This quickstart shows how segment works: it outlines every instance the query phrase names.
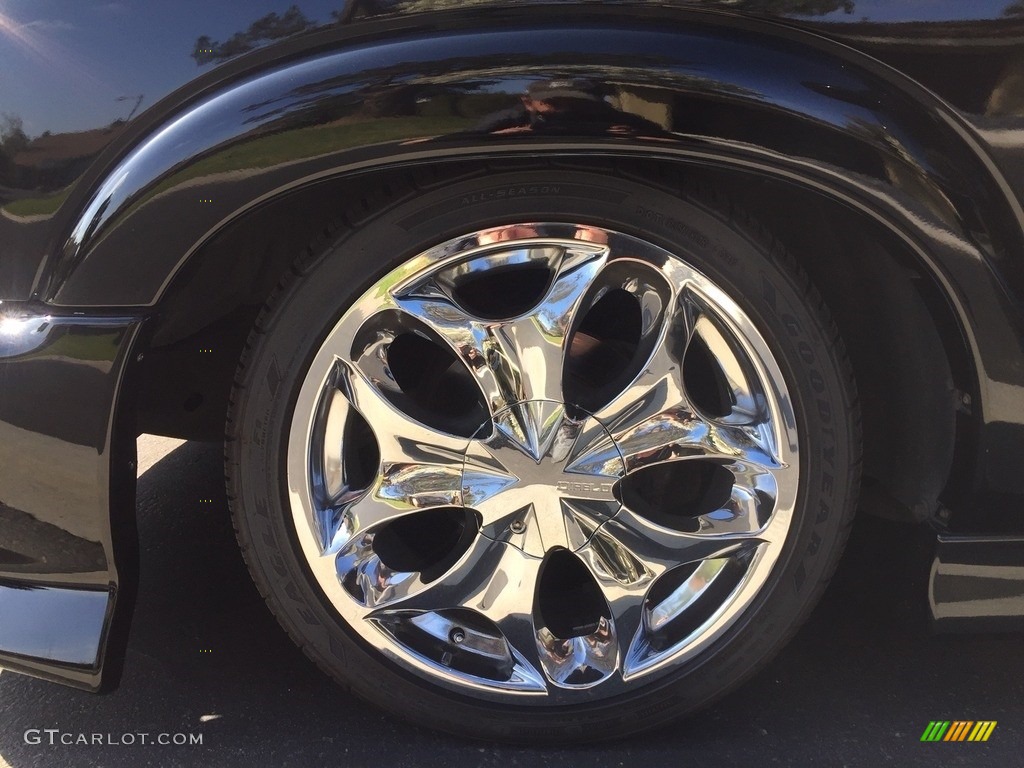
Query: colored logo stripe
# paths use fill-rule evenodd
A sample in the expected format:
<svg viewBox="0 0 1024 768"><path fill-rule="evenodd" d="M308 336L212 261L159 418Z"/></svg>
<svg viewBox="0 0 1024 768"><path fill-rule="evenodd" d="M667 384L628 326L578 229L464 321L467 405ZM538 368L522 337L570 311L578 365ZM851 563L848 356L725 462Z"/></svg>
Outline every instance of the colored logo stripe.
<svg viewBox="0 0 1024 768"><path fill-rule="evenodd" d="M970 741L983 742L988 740L997 725L997 721L930 721L920 739L923 742L935 742L942 741L957 742Z"/></svg>
<svg viewBox="0 0 1024 768"><path fill-rule="evenodd" d="M968 738L969 741L987 741L994 729L997 723L996 721L979 721Z"/></svg>
<svg viewBox="0 0 1024 768"><path fill-rule="evenodd" d="M962 741L969 729L974 723L970 721L954 721L951 726L944 739L944 741Z"/></svg>

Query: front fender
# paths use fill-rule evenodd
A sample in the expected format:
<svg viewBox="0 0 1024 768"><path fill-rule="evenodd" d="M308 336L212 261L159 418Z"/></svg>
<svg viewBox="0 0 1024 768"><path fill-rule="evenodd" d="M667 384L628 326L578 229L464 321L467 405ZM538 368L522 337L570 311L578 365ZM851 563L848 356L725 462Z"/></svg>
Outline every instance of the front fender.
<svg viewBox="0 0 1024 768"><path fill-rule="evenodd" d="M676 15L673 27L652 18L597 17L576 23L564 12L558 21L529 21L525 13L477 27L401 32L337 47L300 60L256 71L186 105L135 144L99 183L86 206L68 223L65 242L47 268L43 296L59 305L153 305L173 272L222 225L268 197L315 180L364 169L475 154L560 151L683 155L769 169L852 196L932 252L937 240L972 257L994 259L1020 250L1022 213L1001 176L955 114L939 101L870 59L806 33L763 22L754 25L702 15ZM493 128L491 117L518 108L531 83L564 82L571 91L581 81L631 122L625 134L586 115L560 121L558 131L511 132Z"/></svg>
<svg viewBox="0 0 1024 768"><path fill-rule="evenodd" d="M365 30L358 39L319 40L317 53L282 62L260 53L237 77L189 101L129 148L98 182L88 202L69 221L37 290L49 303L66 306L152 306L187 259L225 225L263 201L317 180L389 166L498 154L586 153L663 158L732 166L781 177L817 189L875 218L908 243L954 307L977 375L967 388L991 440L981 439L978 458L1007 454L1007 431L987 428L1009 424L1016 435L1024 411L1022 213L1017 199L968 125L947 105L889 68L834 42L784 26L715 15L602 12L590 7L584 14L567 9L550 16L535 10L480 17L454 17L450 28L438 18L430 28ZM556 127L509 130L509 119L532 95L556 93L564 91ZM1021 460L985 463L992 487L1015 488Z"/></svg>

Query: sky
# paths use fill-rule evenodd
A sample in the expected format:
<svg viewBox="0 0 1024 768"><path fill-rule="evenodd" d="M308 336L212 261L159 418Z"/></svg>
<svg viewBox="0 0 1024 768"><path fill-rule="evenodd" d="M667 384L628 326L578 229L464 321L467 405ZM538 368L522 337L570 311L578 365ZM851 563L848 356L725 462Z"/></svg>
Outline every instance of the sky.
<svg viewBox="0 0 1024 768"><path fill-rule="evenodd" d="M309 19L326 23L332 10L341 9L345 0L93 0L0 0L0 112L21 116L25 131L32 137L45 131L62 132L101 127L129 114L139 94L144 95L143 109L213 65L197 66L190 54L199 35L222 41L270 11L282 13L295 1ZM1011 0L856 0L853 14L831 14L825 19L852 23L867 18L874 21L929 20L998 16Z"/></svg>

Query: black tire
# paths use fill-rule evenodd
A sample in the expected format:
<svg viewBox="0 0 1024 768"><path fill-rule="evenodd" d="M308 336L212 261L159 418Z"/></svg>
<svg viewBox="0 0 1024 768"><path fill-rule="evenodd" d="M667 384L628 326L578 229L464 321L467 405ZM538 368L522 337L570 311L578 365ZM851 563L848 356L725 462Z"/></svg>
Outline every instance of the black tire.
<svg viewBox="0 0 1024 768"><path fill-rule="evenodd" d="M238 371L227 428L228 493L240 543L253 578L283 627L313 661L350 691L412 722L466 737L536 744L614 738L654 728L716 700L767 663L807 616L833 572L852 521L859 486L860 454L859 413L852 372L837 332L822 301L794 260L748 219L689 191L676 184L656 187L614 174L552 168L547 170L499 171L418 190L411 179L374 213L353 213L332 244L308 253L277 289L259 318ZM323 338L350 304L398 263L452 237L486 227L540 219L588 223L639 237L684 257L739 303L771 347L791 392L801 446L797 503L789 533L768 581L739 619L707 648L668 675L609 700L560 708L489 701L438 687L379 654L352 632L324 596L299 550L288 509L284 464L288 429L300 383Z"/></svg>

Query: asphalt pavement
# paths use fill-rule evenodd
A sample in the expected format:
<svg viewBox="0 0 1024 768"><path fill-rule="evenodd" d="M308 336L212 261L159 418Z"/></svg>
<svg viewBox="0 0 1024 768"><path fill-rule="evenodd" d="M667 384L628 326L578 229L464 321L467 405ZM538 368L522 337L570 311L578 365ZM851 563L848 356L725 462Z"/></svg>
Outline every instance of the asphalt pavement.
<svg viewBox="0 0 1024 768"><path fill-rule="evenodd" d="M551 750L512 748L458 740L407 725L343 693L295 649L268 611L248 577L227 517L219 446L140 438L139 521L143 573L121 689L107 696L94 696L6 672L0 673L0 768L39 766L347 766L643 766L673 768L692 765L901 766L1012 766L1024 763L1024 635L933 635L927 623L925 595L929 543L919 528L866 518L859 519L840 570L811 619L769 667L720 703L668 729L628 741ZM922 743L919 738L931 720L992 720L998 723L987 743Z"/></svg>

